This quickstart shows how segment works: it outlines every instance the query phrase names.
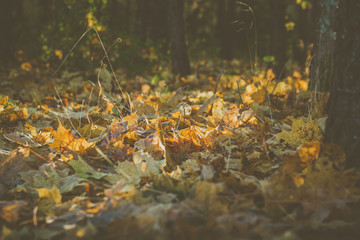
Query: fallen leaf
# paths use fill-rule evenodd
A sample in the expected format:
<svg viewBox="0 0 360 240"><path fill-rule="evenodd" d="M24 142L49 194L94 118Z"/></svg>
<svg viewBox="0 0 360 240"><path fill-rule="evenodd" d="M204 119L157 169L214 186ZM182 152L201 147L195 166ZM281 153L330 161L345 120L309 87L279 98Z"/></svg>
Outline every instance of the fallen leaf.
<svg viewBox="0 0 360 240"><path fill-rule="evenodd" d="M53 203L57 205L61 204L62 200L61 202L62 197L59 190L56 186L54 186L50 189L46 188L36 188L35 190L37 191L39 198L45 200L46 204L49 203Z"/></svg>
<svg viewBox="0 0 360 240"><path fill-rule="evenodd" d="M54 139L53 142L49 144L50 147L60 152L61 152L65 149L67 149L79 154L85 154L87 149L94 146L96 144L87 142L84 138L81 137L76 139L72 134L70 129L66 129L61 123L59 120L59 124L58 128L53 134Z"/></svg>
<svg viewBox="0 0 360 240"><path fill-rule="evenodd" d="M76 175L81 178L89 178L100 179L107 175L106 173L99 172L94 170L90 165L81 158L79 155L77 160L73 159L69 161L66 162L70 165L71 165L74 170Z"/></svg>

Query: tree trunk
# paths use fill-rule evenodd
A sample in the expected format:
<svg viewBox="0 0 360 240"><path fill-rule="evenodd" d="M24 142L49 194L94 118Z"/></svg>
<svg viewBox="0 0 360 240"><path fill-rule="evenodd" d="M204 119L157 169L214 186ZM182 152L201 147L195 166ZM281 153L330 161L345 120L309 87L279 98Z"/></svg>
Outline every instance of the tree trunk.
<svg viewBox="0 0 360 240"><path fill-rule="evenodd" d="M149 12L149 1L147 0L137 0L137 9L138 13L137 22L137 32L139 37L141 41L145 42L148 36L148 32Z"/></svg>
<svg viewBox="0 0 360 240"><path fill-rule="evenodd" d="M235 37L235 30L233 26L232 27L232 23L235 19L235 1L233 0L222 0L218 1L218 25L221 43L220 57L226 60L231 60L234 56L233 52L233 48Z"/></svg>
<svg viewBox="0 0 360 240"><path fill-rule="evenodd" d="M151 8L151 16L149 20L150 30L150 37L154 40L161 40L169 38L167 32L168 34L167 28L168 30L167 22L168 24L167 14L163 14L166 13L168 8L168 0L153 0L150 2Z"/></svg>
<svg viewBox="0 0 360 240"><path fill-rule="evenodd" d="M170 32L171 52L172 66L172 70L174 74L180 74L181 76L185 76L190 74L190 67L188 55L186 42L185 41L184 18L183 16L184 12L184 0L169 0L169 21L170 25L169 27Z"/></svg>
<svg viewBox="0 0 360 240"><path fill-rule="evenodd" d="M0 1L0 24L1 32L3 33L1 38L0 39L0 64L6 64L13 60L14 55L13 57L14 46L13 31L14 27L13 26L14 20L12 15L13 9L13 1Z"/></svg>
<svg viewBox="0 0 360 240"><path fill-rule="evenodd" d="M286 5L283 0L277 0L271 2L272 23L271 46L271 53L275 58L276 62L274 68L276 76L279 76L283 69L286 61L286 38L285 19L285 15Z"/></svg>
<svg viewBox="0 0 360 240"><path fill-rule="evenodd" d="M326 127L325 141L340 144L344 149L347 156L348 166L355 166L360 167L360 76L360 10L360 1L356 0L349 0L347 1L340 1L335 20L336 24L336 32L337 37L335 41L334 64L334 72L332 80L330 100L329 101L329 114ZM333 1L328 1L329 5Z"/></svg>
<svg viewBox="0 0 360 240"><path fill-rule="evenodd" d="M314 89L317 84L317 90L322 91L328 91L330 88L330 80L333 73L333 61L334 47L335 31L334 27L335 19L335 11L338 4L340 0L322 0L314 5L316 9L317 7L320 12L317 29L318 34L318 38L315 43L315 50L314 63L313 67L314 69L314 73L311 80L311 89Z"/></svg>

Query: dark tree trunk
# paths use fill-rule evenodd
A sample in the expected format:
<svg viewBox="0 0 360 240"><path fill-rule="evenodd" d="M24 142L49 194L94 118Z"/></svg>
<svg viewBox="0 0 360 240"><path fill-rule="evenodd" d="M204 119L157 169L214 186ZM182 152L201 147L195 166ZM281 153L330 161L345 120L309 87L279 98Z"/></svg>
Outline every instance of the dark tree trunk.
<svg viewBox="0 0 360 240"><path fill-rule="evenodd" d="M129 0L126 0L126 5L125 10L126 8L126 12L125 17L126 15L125 24L126 25L125 30L128 32L132 31L129 29L131 29L130 27L131 23L130 25L131 20L130 22L131 18L131 2L133 1Z"/></svg>
<svg viewBox="0 0 360 240"><path fill-rule="evenodd" d="M121 4L117 1L107 2L107 10L109 14L110 15L108 24L110 29L115 30L113 29L122 28L124 25L123 20L121 17L122 13Z"/></svg>
<svg viewBox="0 0 360 240"><path fill-rule="evenodd" d="M166 13L168 8L168 0L151 0L150 3L151 13L150 22L150 37L155 40L163 39L167 39L168 37L167 24L168 20L167 17L168 17Z"/></svg>
<svg viewBox="0 0 360 240"><path fill-rule="evenodd" d="M148 32L149 14L149 1L147 0L137 0L137 8L138 14L137 21L137 29L138 35L141 41L145 42L145 41L148 36Z"/></svg>
<svg viewBox="0 0 360 240"><path fill-rule="evenodd" d="M225 0L217 0L217 31L218 37L221 41L222 39L222 35L224 34L224 30L223 28L225 21Z"/></svg>
<svg viewBox="0 0 360 240"><path fill-rule="evenodd" d="M0 38L0 64L6 64L13 60L14 42L13 36L14 32L14 25L13 27L14 20L12 15L13 9L13 1L0 1L0 28L2 33L3 33L1 37Z"/></svg>
<svg viewBox="0 0 360 240"><path fill-rule="evenodd" d="M39 1L40 13L39 24L43 25L47 25L51 23L53 14L52 13L52 1L50 0L41 0Z"/></svg>
<svg viewBox="0 0 360 240"><path fill-rule="evenodd" d="M234 43L235 37L235 30L233 24L232 24L235 19L235 1L233 0L219 0L218 3L218 27L220 36L221 44L220 57L224 59L229 60L233 58L234 57L233 50Z"/></svg>
<svg viewBox="0 0 360 240"><path fill-rule="evenodd" d="M275 58L276 63L274 67L275 73L277 76L281 73L286 61L286 38L285 19L285 15L286 5L283 0L277 0L275 1L271 1L272 24L271 45L271 53Z"/></svg>
<svg viewBox="0 0 360 240"><path fill-rule="evenodd" d="M335 21L335 11L338 4L340 0L321 0L315 3L315 9L317 8L319 12L318 20L317 33L317 38L315 42L315 51L314 62L313 66L314 74L312 74L311 84L311 88L314 89L317 84L317 90L324 91L328 91L330 88L330 80L333 73L333 61L334 47L335 31L334 27Z"/></svg>
<svg viewBox="0 0 360 240"><path fill-rule="evenodd" d="M356 0L349 0L347 1L340 1L335 20L336 26L337 37L335 41L334 64L334 72L332 80L330 100L329 101L329 114L326 127L325 141L337 143L343 147L347 156L348 166L355 166L360 167L360 30L360 1Z"/></svg>
<svg viewBox="0 0 360 240"><path fill-rule="evenodd" d="M184 0L169 0L169 27L171 47L172 70L174 74L180 74L181 76L185 76L190 74L190 67L188 54L187 50L187 46L185 41L184 18L183 13L184 15Z"/></svg>

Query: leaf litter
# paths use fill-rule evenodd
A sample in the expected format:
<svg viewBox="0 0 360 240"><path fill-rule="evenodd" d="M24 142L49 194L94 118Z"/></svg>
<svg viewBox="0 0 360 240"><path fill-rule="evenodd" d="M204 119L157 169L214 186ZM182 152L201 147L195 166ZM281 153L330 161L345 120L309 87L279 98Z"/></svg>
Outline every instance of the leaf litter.
<svg viewBox="0 0 360 240"><path fill-rule="evenodd" d="M23 95L16 84L8 92L0 91L0 216L2 239L21 239L25 238L48 239L284 239L300 239L320 233L331 239L334 233L359 234L360 175L356 170L346 168L345 155L340 147L322 142L326 117L324 112L327 96L319 94L319 100L314 103L311 91L307 91L308 78L297 72L277 83L272 73L263 71L256 74L231 74L233 62L222 78L218 92L213 93L216 83L206 72L179 79L175 76L164 81L153 82L151 76L141 76L141 84L134 78L128 77L125 88L130 93L109 95L109 84L88 84L80 73L64 72L62 76L46 84L39 84L36 95ZM8 87L13 79L1 76ZM179 83L188 85L176 89ZM197 68L202 69L202 61Z"/></svg>

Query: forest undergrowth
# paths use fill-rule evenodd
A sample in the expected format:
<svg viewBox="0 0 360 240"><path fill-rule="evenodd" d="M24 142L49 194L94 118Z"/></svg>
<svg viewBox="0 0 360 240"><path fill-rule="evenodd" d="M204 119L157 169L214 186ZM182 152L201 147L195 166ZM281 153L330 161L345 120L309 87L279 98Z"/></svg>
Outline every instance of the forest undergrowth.
<svg viewBox="0 0 360 240"><path fill-rule="evenodd" d="M325 128L328 94L308 90L309 80L306 73L294 70L288 72L279 80L269 68L253 72L246 70L242 62L233 60L225 63L218 61L198 61L191 66L195 73L187 77L176 77L171 74L168 66L155 66L152 72L141 76L132 76L123 70L116 70L116 82L108 66L104 66L90 73L61 71L51 78L46 69L27 66L0 74L0 207L1 239L206 239L339 239L355 239L360 233L359 174L353 169L346 169L344 152L338 145L322 143Z"/></svg>

